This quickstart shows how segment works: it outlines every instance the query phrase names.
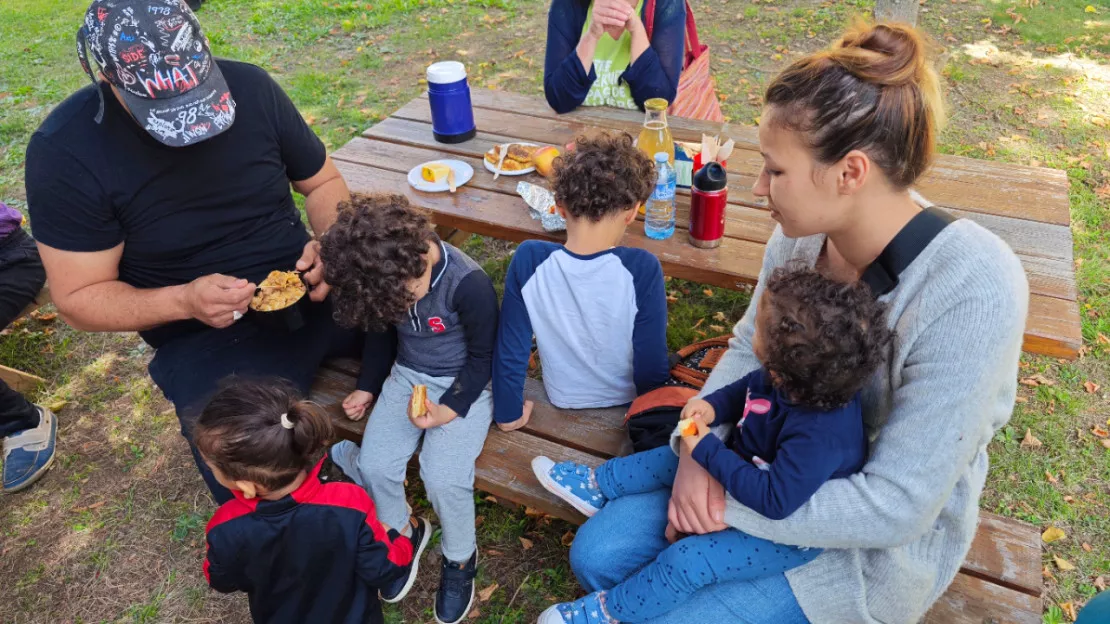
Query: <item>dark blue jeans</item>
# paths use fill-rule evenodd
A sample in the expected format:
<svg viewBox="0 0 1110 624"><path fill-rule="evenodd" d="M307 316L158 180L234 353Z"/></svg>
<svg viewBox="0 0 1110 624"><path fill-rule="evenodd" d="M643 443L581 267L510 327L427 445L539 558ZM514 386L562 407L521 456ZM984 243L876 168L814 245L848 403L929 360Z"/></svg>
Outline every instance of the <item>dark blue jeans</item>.
<svg viewBox="0 0 1110 624"><path fill-rule="evenodd" d="M356 356L361 353L362 338L360 334L338 327L332 319L330 303L313 304L306 326L294 332L267 329L250 321L250 315L226 329L206 329L174 339L159 348L149 366L150 376L175 407L183 435L189 443L198 469L217 503L221 504L232 499L231 493L218 483L192 443L192 429L205 405L220 387L220 383L230 376L253 378L284 378L307 395L321 362L327 357Z"/></svg>
<svg viewBox="0 0 1110 624"><path fill-rule="evenodd" d="M26 306L32 302L45 282L45 272L34 240L21 229L16 229L0 241L0 329L5 328L14 321ZM0 380L0 439L37 426L41 420L35 407L18 392Z"/></svg>
<svg viewBox="0 0 1110 624"><path fill-rule="evenodd" d="M610 615L621 622L644 622L664 615L683 605L699 590L720 584L774 577L782 578L783 572L809 562L820 553L820 549L805 549L777 544L733 529L686 537L663 548L639 570L608 589L606 604ZM596 472L599 487L608 500L603 512L616 500L660 491L668 496L677 470L678 458L668 446L611 460L601 465ZM662 512L665 521L666 508L664 503Z"/></svg>

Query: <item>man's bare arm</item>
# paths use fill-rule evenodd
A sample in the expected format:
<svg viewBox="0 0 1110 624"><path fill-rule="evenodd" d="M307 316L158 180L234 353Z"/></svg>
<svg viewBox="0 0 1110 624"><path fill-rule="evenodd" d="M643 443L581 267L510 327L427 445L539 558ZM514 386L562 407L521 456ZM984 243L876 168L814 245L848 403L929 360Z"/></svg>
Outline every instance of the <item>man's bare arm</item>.
<svg viewBox="0 0 1110 624"><path fill-rule="evenodd" d="M319 237L335 222L337 213L337 203L349 199L350 194L348 188L342 176L329 156L325 158L325 163L317 173L308 179L292 183L293 189L306 197L305 208L314 234Z"/></svg>
<svg viewBox="0 0 1110 624"><path fill-rule="evenodd" d="M314 233L318 237L325 233L337 219L337 204L350 198L350 194L347 185L330 157L326 157L324 165L319 172L310 178L292 183L294 190L306 196L305 208ZM310 298L314 301L322 301L327 295L330 289L324 278L324 267L319 258L319 242L314 240L307 243L301 258L296 265L297 270L302 272L311 289Z"/></svg>
<svg viewBox="0 0 1110 624"><path fill-rule="evenodd" d="M217 275L205 276L187 284L153 289L139 289L119 281L118 268L125 244L104 251L92 252L65 251L37 243L51 289L51 296L62 317L74 328L85 331L142 331L175 321L195 318L215 327L226 327L235 321L234 312L245 312L254 291L254 285L233 277Z"/></svg>

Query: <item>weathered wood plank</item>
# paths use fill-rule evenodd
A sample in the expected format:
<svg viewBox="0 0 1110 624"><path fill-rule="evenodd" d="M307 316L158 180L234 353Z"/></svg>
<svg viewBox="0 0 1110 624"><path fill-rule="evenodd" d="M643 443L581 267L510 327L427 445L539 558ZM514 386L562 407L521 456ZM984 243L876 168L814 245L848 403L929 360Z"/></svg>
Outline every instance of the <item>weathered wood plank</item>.
<svg viewBox="0 0 1110 624"><path fill-rule="evenodd" d="M953 211L956 216L968 218L995 232L1014 249L1027 271L1032 293L1073 300L1076 296L1072 259L1070 231L1066 227L963 211ZM404 129L407 140L417 139L417 145L356 138L332 155L335 159L407 174L411 168L421 163L446 156L431 136L430 126ZM467 186L515 196L515 186L520 179L542 184L543 180L534 175L521 178L502 176L497 180L481 173L483 169L481 155L494 143L481 140L474 140L452 146L449 156L466 162L476 169L477 173ZM774 230L776 224L767 210L741 205L730 204L726 211L725 236L764 244ZM689 192L679 192L676 204L676 225L681 231L689 227ZM685 242L679 232L675 240L679 243Z"/></svg>
<svg viewBox="0 0 1110 624"><path fill-rule="evenodd" d="M1041 624L1042 600L966 574L958 574L954 581L925 617L921 624Z"/></svg>
<svg viewBox="0 0 1110 624"><path fill-rule="evenodd" d="M0 365L0 379L10 387L18 392L22 394L29 393L45 383L44 379L38 376L5 366Z"/></svg>
<svg viewBox="0 0 1110 624"><path fill-rule="evenodd" d="M518 242L529 239L565 241L564 233L552 234L544 232L540 224L529 216L525 206L518 197L489 192L469 186L463 187L455 194L442 193L438 194L422 193L411 188L403 174L341 161L335 161L350 189L356 192L390 192L405 195L413 204L434 212L436 223L488 236ZM678 244L675 240L659 241L648 239L640 228L630 228L622 241L623 245L645 249L659 258L666 274L728 288L735 288L754 279L762 262L763 244L727 237L717 249L698 249L686 244Z"/></svg>
<svg viewBox="0 0 1110 624"><path fill-rule="evenodd" d="M962 567L963 571L973 574L1032 596L1040 596L1044 590L1040 571L1041 561L1041 539L1036 528L1028 524L986 512L980 512L979 526L974 541Z"/></svg>
<svg viewBox="0 0 1110 624"><path fill-rule="evenodd" d="M466 185L479 189L506 194L516 197L516 187L520 180L549 187L548 183L538 176L502 176L495 180L484 168L482 155L493 144L479 139L455 145L451 153L445 153L437 148L429 133L423 146L356 138L331 155L334 159L407 174L411 168L429 160L451 158L463 161L475 168L475 177ZM770 216L769 211L731 202L726 209L726 236L764 244L773 232L776 224ZM685 231L689 224L690 195L688 190L679 189L676 199L676 226ZM683 243L682 237L676 234Z"/></svg>
<svg viewBox="0 0 1110 624"><path fill-rule="evenodd" d="M1061 358L1074 359L1078 357L1079 350L1082 345L1082 330L1077 302L1031 294L1023 347L1023 351Z"/></svg>
<svg viewBox="0 0 1110 624"><path fill-rule="evenodd" d="M947 176L973 184L981 182L984 176L992 181L1046 187L1066 194L1068 187L1067 175L1059 170L1042 167L987 161L960 156L940 155L936 162L941 169L928 175ZM581 107L573 112L562 115L555 114L542 98L512 93L478 89L473 92L474 107L531 115L547 119L570 119L594 125L631 124L637 128L642 121L642 112L600 107ZM757 128L742 124L710 122L676 117L671 117L669 121L673 127L695 134L723 134L736 140L738 149L758 151Z"/></svg>

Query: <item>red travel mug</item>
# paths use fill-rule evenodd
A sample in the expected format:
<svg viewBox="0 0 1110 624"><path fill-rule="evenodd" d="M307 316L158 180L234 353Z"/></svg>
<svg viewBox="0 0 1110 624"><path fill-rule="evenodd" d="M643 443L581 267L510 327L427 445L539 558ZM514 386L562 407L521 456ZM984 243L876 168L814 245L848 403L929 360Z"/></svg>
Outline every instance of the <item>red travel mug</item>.
<svg viewBox="0 0 1110 624"><path fill-rule="evenodd" d="M719 163L711 162L699 170L693 177L691 189L691 202L689 232L689 239L692 245L701 248L714 248L720 245L724 232L727 201L727 176L725 170Z"/></svg>

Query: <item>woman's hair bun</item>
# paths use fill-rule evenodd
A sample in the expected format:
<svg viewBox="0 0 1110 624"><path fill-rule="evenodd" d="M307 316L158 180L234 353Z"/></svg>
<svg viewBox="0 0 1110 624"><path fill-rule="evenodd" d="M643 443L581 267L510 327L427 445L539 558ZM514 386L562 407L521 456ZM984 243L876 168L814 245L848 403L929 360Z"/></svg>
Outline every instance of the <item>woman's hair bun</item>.
<svg viewBox="0 0 1110 624"><path fill-rule="evenodd" d="M918 83L927 78L929 70L929 46L919 31L906 24L896 23L870 24L862 21L851 26L826 54L831 61L839 65L862 81L883 86L899 86Z"/></svg>

